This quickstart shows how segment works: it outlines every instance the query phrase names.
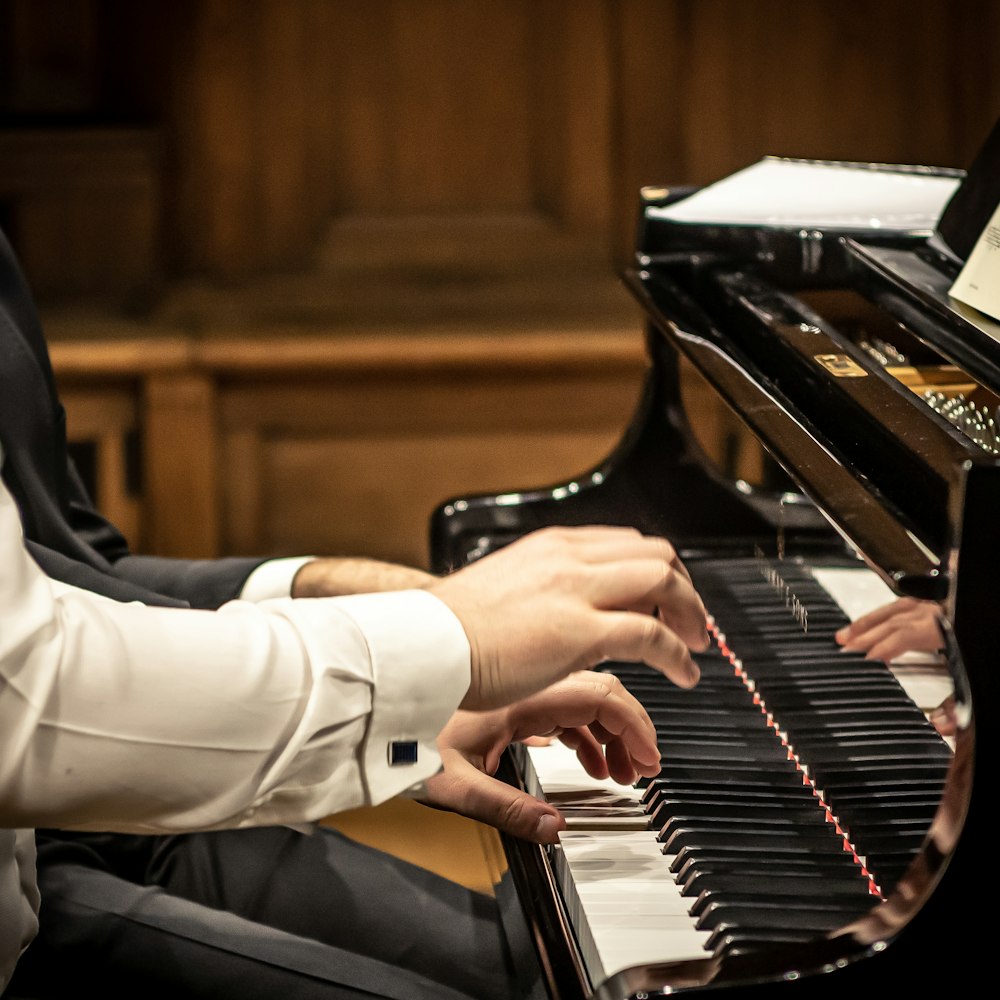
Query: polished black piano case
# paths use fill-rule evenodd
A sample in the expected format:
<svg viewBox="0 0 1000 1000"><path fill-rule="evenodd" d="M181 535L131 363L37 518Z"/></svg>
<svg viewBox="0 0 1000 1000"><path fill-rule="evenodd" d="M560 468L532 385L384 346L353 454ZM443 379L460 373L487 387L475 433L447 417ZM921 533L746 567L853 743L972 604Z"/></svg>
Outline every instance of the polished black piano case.
<svg viewBox="0 0 1000 1000"><path fill-rule="evenodd" d="M691 192L661 188L643 191L635 262L623 278L646 318L650 366L642 402L625 436L610 457L573 481L518 495L453 498L439 507L430 523L433 568L446 573L539 526L613 522L668 536L680 550L718 623L718 646L702 672L773 706L775 738L793 745L796 765L821 793L818 806L855 851L852 879L867 880L867 897L821 882L816 899L795 895L802 871L747 861L741 876L737 827L751 827L750 814L700 828L707 843L734 842L715 854L732 862L713 900L725 926L703 958L676 960L670 955L607 974L587 957L587 929L574 925L557 869L557 851L509 840L504 844L550 997L636 998L711 988L739 998L790 993L820 997L875 987L924 995L971 988L989 976L993 872L989 802L992 718L998 706L991 583L997 564L1000 466L985 416L964 423L932 393L919 394L900 372L952 371L984 415L1000 404L1000 325L950 299L948 291L970 244L1000 199L1000 140L996 131L967 175L961 171L929 171L955 177L958 189L933 232L805 227L679 227L661 211ZM878 676L830 672L833 621L811 589L810 566L864 562L897 593L941 602L959 726L951 749L924 720L892 706L881 719L872 709L891 680L883 664L868 664ZM703 378L767 450L769 473L755 485L728 474L705 455L690 424L681 389L682 363ZM664 775L682 769L700 738L664 732ZM816 721L813 691L843 696L842 722ZM753 620L775 616L760 600L761 583L785 618L772 639ZM657 826L675 809L696 816L707 792L699 784L690 802L659 809ZM523 752L505 761L509 781L530 782ZM805 684L808 706L786 696ZM609 665L630 680L635 665ZM863 727L846 718L851 714L875 718ZM834 915L815 915L835 899ZM846 775L856 765L866 781Z"/></svg>

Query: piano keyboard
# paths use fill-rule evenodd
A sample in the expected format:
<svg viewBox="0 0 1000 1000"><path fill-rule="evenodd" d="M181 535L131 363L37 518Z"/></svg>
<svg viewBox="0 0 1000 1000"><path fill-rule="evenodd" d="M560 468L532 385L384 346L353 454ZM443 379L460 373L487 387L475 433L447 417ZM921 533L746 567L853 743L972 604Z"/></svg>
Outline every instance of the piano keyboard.
<svg viewBox="0 0 1000 1000"><path fill-rule="evenodd" d="M709 560L689 566L716 624L716 646L698 657L703 681L692 691L683 691L642 665L608 665L651 712L665 760L661 776L634 789L588 778L565 746L517 748L527 789L560 807L568 826L550 855L583 960L595 985L629 966L742 954L775 943L792 944L843 926L889 893L919 846L935 812L952 752L920 711L935 707L951 689L943 667L929 663L893 668L839 651L832 637L839 626L891 598L891 592L868 570L816 570L782 562L782 581L764 579L756 560Z"/></svg>

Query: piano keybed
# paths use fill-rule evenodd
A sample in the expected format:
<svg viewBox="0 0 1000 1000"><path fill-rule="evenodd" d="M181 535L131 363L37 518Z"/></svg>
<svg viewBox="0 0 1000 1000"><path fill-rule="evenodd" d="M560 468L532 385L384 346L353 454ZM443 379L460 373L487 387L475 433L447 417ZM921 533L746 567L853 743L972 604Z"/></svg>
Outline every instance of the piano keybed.
<svg viewBox="0 0 1000 1000"><path fill-rule="evenodd" d="M665 764L659 777L633 788L586 780L573 754L562 746L519 748L527 790L544 796L562 809L569 827L550 854L580 950L594 985L632 965L742 955L773 946L787 947L836 930L877 905L892 890L922 842L937 809L952 752L886 664L841 651L832 636L849 617L803 563L781 561L779 577L752 559L702 559L688 565L715 623L713 649L697 656L703 677L695 689L681 690L640 664L607 665L643 703L656 725Z"/></svg>

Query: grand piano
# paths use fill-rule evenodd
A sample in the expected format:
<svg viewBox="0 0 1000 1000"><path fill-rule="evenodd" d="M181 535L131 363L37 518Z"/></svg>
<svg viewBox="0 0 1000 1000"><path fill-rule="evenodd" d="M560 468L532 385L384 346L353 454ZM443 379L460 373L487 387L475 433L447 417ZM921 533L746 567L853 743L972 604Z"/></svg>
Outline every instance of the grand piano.
<svg viewBox="0 0 1000 1000"><path fill-rule="evenodd" d="M949 296L953 281L1000 198L1000 126L968 170L853 164L809 165L877 171L884 181L936 178L952 186L934 225L884 227L880 220L802 225L686 223L676 209L699 192L653 187L642 192L635 259L623 278L646 318L649 368L641 404L620 443L606 459L575 480L532 491L452 498L435 510L430 526L432 561L437 572L451 571L542 525L622 523L669 537L680 551L713 619L714 646L700 657L702 682L686 692L639 664L607 663L643 701L657 726L665 763L660 778L636 788L588 787L551 748L511 748L502 766L505 778L560 805L571 823L558 846L504 840L521 917L550 1000L631 1000L706 989L741 998L787 994L826 998L866 987L927 996L971 988L991 975L994 885L991 759L997 699L992 580L998 563L1000 325ZM832 634L848 620L849 590L873 582L885 593L939 602L946 645L941 664L954 699L956 734L944 740L892 666L839 651ZM706 451L687 408L684 383L694 376L711 388L765 451L763 471L752 483Z"/></svg>

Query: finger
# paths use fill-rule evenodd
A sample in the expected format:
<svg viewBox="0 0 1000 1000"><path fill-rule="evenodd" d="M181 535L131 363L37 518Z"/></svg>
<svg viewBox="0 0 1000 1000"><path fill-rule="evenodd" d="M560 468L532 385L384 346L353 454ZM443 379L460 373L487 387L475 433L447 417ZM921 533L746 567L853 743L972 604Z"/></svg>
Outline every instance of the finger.
<svg viewBox="0 0 1000 1000"><path fill-rule="evenodd" d="M926 612L922 610L895 616L849 640L843 647L846 651L864 651L868 659L890 661L908 652L934 652L940 649L941 638L935 621L927 619Z"/></svg>
<svg viewBox="0 0 1000 1000"><path fill-rule="evenodd" d="M634 785L640 775L636 762L622 741L616 739L610 741L605 747L605 756L609 773L612 779L622 785ZM660 770L658 764L655 768L655 774Z"/></svg>
<svg viewBox="0 0 1000 1000"><path fill-rule="evenodd" d="M869 652L878 643L899 631L898 623L891 618L879 624L875 624L864 630L860 630L851 635L843 646L844 650L850 652Z"/></svg>
<svg viewBox="0 0 1000 1000"><path fill-rule="evenodd" d="M681 688L692 688L700 678L700 669L694 661L686 644L664 623L653 617L627 612L606 612L604 616L605 629L597 663L612 660L642 662L661 673Z"/></svg>
<svg viewBox="0 0 1000 1000"><path fill-rule="evenodd" d="M605 735L595 737L585 726L564 732L560 739L568 746L576 751L577 758L590 776L599 780L610 779L622 785L634 785L640 776L655 777L661 770L659 759L654 762L638 760L631 752L625 741L617 737Z"/></svg>
<svg viewBox="0 0 1000 1000"><path fill-rule="evenodd" d="M955 713L955 704L953 696L949 696L938 706L929 713L929 719L941 736L954 736L957 731L957 723Z"/></svg>
<svg viewBox="0 0 1000 1000"><path fill-rule="evenodd" d="M582 740L593 738L598 745L614 739L622 740L629 753L639 762L646 765L658 764L660 759L655 728L644 707L614 675L592 671L578 671L537 695L511 708L511 715L515 739L536 732L550 732L557 728L580 731L571 741L564 735L562 740L576 749Z"/></svg>
<svg viewBox="0 0 1000 1000"><path fill-rule="evenodd" d="M861 616L853 622L839 630L836 634L837 642L844 643L849 639L864 633L873 628L902 613L913 609L919 602L912 598L901 598L881 606Z"/></svg>
<svg viewBox="0 0 1000 1000"><path fill-rule="evenodd" d="M940 637L935 627L928 629L927 623L926 622L907 623L892 629L890 633L870 646L866 657L890 662L906 653L934 653L940 651Z"/></svg>
<svg viewBox="0 0 1000 1000"><path fill-rule="evenodd" d="M644 610L658 607L661 619L692 649L705 650L709 642L706 611L700 597L687 577L659 559L635 559L627 561L605 564L596 571L591 597L596 605L607 609Z"/></svg>
<svg viewBox="0 0 1000 1000"><path fill-rule="evenodd" d="M690 574L674 547L664 538L657 536L645 536L636 531L622 536L604 538L595 536L579 549L579 556L589 563L612 562L635 559L658 559L663 561L690 581Z"/></svg>
<svg viewBox="0 0 1000 1000"><path fill-rule="evenodd" d="M587 774L596 779L602 780L611 776L602 743L593 734L585 725L565 730L559 737L564 744L575 751L577 757Z"/></svg>
<svg viewBox="0 0 1000 1000"><path fill-rule="evenodd" d="M558 841L558 832L566 827L565 820L554 807L480 771L459 755L449 755L447 770L427 782L427 801L441 808L445 808L499 829L514 836L537 843L554 843Z"/></svg>

